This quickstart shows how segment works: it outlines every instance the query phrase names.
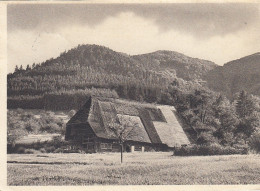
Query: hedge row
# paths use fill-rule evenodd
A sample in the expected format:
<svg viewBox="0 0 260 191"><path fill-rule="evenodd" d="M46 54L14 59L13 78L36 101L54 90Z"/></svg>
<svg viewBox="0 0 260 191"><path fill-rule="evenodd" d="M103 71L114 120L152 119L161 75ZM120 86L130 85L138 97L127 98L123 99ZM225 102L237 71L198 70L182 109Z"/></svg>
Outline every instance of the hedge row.
<svg viewBox="0 0 260 191"><path fill-rule="evenodd" d="M225 147L224 147L220 145L215 144L211 145L196 145L186 146L180 147L175 149L174 154L174 155L179 156L197 156L216 155L224 155L241 154L246 154L248 153L248 149L247 147L241 148L234 148L229 146Z"/></svg>
<svg viewBox="0 0 260 191"><path fill-rule="evenodd" d="M61 137L57 136L59 137L54 137L53 140L49 141L40 142L36 142L29 144L17 144L14 146L13 146L10 144L7 145L7 153L10 154L14 153L23 154L29 154L48 153L78 153L82 152L82 149L80 145L76 145L69 142L61 139Z"/></svg>

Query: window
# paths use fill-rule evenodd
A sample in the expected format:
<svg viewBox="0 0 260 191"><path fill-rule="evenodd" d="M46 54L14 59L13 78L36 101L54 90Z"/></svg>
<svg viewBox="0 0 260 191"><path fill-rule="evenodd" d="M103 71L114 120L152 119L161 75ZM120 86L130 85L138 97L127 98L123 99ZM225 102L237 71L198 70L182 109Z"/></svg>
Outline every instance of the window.
<svg viewBox="0 0 260 191"><path fill-rule="evenodd" d="M112 149L112 144L110 143L101 143L100 146L101 149Z"/></svg>

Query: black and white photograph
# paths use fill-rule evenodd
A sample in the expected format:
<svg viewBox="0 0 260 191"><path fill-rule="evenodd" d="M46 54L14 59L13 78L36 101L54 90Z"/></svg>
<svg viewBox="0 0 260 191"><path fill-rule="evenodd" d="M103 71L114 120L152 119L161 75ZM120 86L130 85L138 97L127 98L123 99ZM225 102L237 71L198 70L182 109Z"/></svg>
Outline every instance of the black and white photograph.
<svg viewBox="0 0 260 191"><path fill-rule="evenodd" d="M43 3L31 1L6 3L6 75L0 70L6 80L4 88L7 95L5 101L6 130L5 157L7 186L62 186L177 185L245 185L260 185L260 3L173 3L169 2L137 3L51 2Z"/></svg>

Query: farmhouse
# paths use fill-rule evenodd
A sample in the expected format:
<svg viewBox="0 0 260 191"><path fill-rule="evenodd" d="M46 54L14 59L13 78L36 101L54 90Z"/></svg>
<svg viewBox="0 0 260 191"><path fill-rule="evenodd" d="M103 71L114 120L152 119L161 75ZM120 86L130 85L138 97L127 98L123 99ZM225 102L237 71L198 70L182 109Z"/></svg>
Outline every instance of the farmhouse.
<svg viewBox="0 0 260 191"><path fill-rule="evenodd" d="M172 106L143 103L110 98L90 97L83 107L69 120L66 126L66 132L65 139L74 144L71 145L78 145L87 152L102 152L106 151L115 152L120 151L120 146L118 143L118 138L115 132L111 128L112 122L126 126L129 128L124 144L123 149L128 152L139 151L161 151L170 150L177 146L190 144L190 141L182 127L178 118L174 107ZM124 120L113 120L119 118Z"/></svg>

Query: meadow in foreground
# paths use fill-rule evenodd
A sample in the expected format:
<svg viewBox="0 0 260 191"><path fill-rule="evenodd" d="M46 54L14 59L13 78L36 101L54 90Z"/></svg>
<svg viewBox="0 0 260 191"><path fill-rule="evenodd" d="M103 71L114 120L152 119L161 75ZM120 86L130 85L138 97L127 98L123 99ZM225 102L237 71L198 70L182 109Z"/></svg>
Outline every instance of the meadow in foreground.
<svg viewBox="0 0 260 191"><path fill-rule="evenodd" d="M260 155L243 155L221 156L176 157L169 153L124 153L124 163L120 164L120 153L88 154L26 154L22 155L16 154L12 154L8 155L8 185L86 185L101 184L106 185L110 184L129 185L168 184L172 185L193 184L256 184L260 183Z"/></svg>

